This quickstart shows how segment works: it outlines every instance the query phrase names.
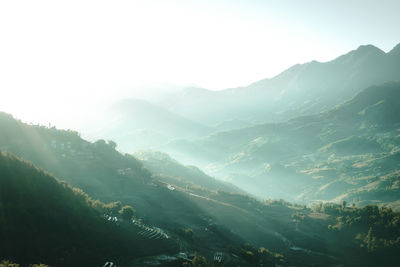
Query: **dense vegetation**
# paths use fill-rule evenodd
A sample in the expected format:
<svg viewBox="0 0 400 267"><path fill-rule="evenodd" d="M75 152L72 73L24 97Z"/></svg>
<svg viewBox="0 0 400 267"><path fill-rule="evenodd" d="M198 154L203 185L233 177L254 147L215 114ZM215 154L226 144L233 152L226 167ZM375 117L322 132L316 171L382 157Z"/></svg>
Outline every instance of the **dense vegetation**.
<svg viewBox="0 0 400 267"><path fill-rule="evenodd" d="M93 197L114 194L122 190L129 190L148 181L151 175L143 166L140 162L130 155L124 155L115 150L116 146L116 142L110 141L98 140L97 142L91 143L81 138L77 132L66 130L59 130L54 127L50 128L36 125L28 125L16 120L11 116L4 113L0 113L0 123L1 127L0 136L0 149L10 152L18 156L31 161L38 166L50 172L60 178L66 180L74 186L79 187Z"/></svg>
<svg viewBox="0 0 400 267"><path fill-rule="evenodd" d="M118 226L104 219L104 214L112 214L115 207L119 208L115 204L107 205L91 199L79 189L73 188L30 164L8 154L1 152L0 157L0 234L1 243L0 248L2 258L13 259L20 263L42 262L56 266L89 266L100 265L107 261L126 263L136 257L159 252L165 249L156 243L142 239L136 235L137 230L134 225L129 225L130 220L125 215L127 207L121 209L122 217L126 218L127 226Z"/></svg>
<svg viewBox="0 0 400 267"><path fill-rule="evenodd" d="M350 264L357 265L362 264L365 266L395 266L400 259L400 223L400 213L394 212L389 208L379 208L376 206L367 205L361 208L347 207L345 201L342 205L332 204L322 204L312 207L317 212L327 214L331 217L328 221L328 231L327 236L331 237L330 241L332 246L337 246L338 254ZM307 220L301 220L300 226L307 224Z"/></svg>

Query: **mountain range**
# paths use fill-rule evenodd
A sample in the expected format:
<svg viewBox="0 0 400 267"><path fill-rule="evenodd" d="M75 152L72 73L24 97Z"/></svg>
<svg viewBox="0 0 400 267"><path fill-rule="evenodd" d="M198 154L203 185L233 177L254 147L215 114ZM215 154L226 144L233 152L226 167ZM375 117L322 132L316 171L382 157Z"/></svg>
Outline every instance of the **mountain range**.
<svg viewBox="0 0 400 267"><path fill-rule="evenodd" d="M122 266L181 266L185 264L210 266L213 258L223 254L223 266L277 265L282 266L321 266L341 264L373 266L378 263L389 264L396 262L399 231L399 214L389 209L373 207L355 208L332 204L322 204L311 208L282 201L260 201L243 193L210 190L212 180L197 170L197 179L190 173L194 170L181 165L168 158L167 163L154 174L145 168L141 162L131 155L122 154L115 150L116 143L100 140L93 143L83 140L76 132L25 124L2 112L0 118L0 144L3 150L33 162L39 167L2 151L0 159L0 181L1 185L0 206L0 232L2 240L7 240L0 254L1 258L22 263L40 262L58 266L85 266L106 261ZM136 211L132 222L123 215L124 205L131 205ZM147 153L147 159L164 157ZM178 180L172 174L183 168ZM45 242L35 247L29 240ZM234 188L222 183L213 183L226 188ZM358 256L354 257L349 251L356 251ZM373 224L375 230L372 234L369 230ZM87 192L70 187L68 183ZM341 214L346 214L346 221L342 220ZM52 177L48 172L56 174L59 178ZM171 176L167 180L161 176ZM64 251L65 257L58 251Z"/></svg>
<svg viewBox="0 0 400 267"><path fill-rule="evenodd" d="M124 99L103 110L100 109L96 120L86 126L88 130L88 135L98 140L98 138L115 140L124 151L134 152L134 151L158 147L176 138L192 139L207 135L215 130L209 127L183 117L145 100L137 99Z"/></svg>
<svg viewBox="0 0 400 267"><path fill-rule="evenodd" d="M198 164L208 172L218 177L224 177L240 187L261 197L280 198L309 202L319 200L344 200L357 203L374 202L383 203L396 202L400 196L397 185L399 178L398 170L399 166L400 136L400 110L397 102L400 97L400 83L387 83L380 86L375 86L365 89L349 100L327 111L314 115L298 117L283 123L270 123L242 129L218 133L193 141L178 140L170 143L165 149L175 156Z"/></svg>
<svg viewBox="0 0 400 267"><path fill-rule="evenodd" d="M179 93L170 94L162 100L157 100L157 104L177 114L206 125L212 125L238 119L251 123L282 122L297 116L314 114L328 109L350 98L367 87L390 81L398 81L400 76L400 44L387 53L372 45L361 46L357 49L328 62L321 62L313 61L308 63L295 65L272 78L259 81L248 86L216 91L199 88L187 88Z"/></svg>
<svg viewBox="0 0 400 267"><path fill-rule="evenodd" d="M76 131L25 123L6 113L0 112L0 249L0 266L14 266L13 262L26 266L42 263L54 266L316 266L396 266L400 259L400 105L400 44L387 53L371 45L366 45L328 62L312 62L295 65L276 76L244 87L215 91L193 87L148 100L128 98L98 110L97 120L88 122L84 135L93 138L88 141Z"/></svg>
<svg viewBox="0 0 400 267"><path fill-rule="evenodd" d="M108 107L98 109L96 118L83 129L84 133L92 139L110 139L117 142L120 150L131 153L141 150L162 150L162 146L176 139L191 140L209 135L213 133L251 127L260 124L267 123L284 122L295 117L315 114L326 111L356 95L367 87L381 84L392 81L399 81L400 73L400 44L387 53L372 45L364 45L331 61L322 63L316 61L294 65L273 78L261 80L248 86L215 91L194 87L189 87L143 99L124 98Z"/></svg>

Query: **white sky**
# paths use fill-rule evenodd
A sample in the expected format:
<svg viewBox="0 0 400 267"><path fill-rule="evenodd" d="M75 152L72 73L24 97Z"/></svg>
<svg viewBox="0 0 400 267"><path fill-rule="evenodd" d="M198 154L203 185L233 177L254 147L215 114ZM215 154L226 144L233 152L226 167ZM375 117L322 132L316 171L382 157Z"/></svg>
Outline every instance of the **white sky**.
<svg viewBox="0 0 400 267"><path fill-rule="evenodd" d="M82 105L88 107L127 95L132 96L142 93L136 89L147 84L174 84L179 85L194 84L213 90L246 85L261 79L271 77L294 64L314 60L325 61L330 60L363 44L373 44L387 51L400 42L400 24L399 19L400 1L394 0L369 1L359 0L285 0L259 1L255 0L237 1L233 0L195 1L163 0L99 1L23 1L0 1L0 109L28 121L66 120L76 110L82 111Z"/></svg>

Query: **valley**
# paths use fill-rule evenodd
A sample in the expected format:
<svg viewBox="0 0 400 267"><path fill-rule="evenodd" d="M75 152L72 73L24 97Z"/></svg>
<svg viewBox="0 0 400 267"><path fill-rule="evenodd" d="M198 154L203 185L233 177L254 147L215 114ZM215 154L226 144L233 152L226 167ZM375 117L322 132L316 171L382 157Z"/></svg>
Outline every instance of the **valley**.
<svg viewBox="0 0 400 267"><path fill-rule="evenodd" d="M395 266L400 259L400 145L400 61L399 44L387 53L372 45L365 45L327 62L314 61L295 65L272 78L259 81L248 86L215 91L193 86L148 99L124 98L106 107L98 108L95 120L86 122L83 132L26 122L6 112L0 112L0 241L0 266L59 266L347 266Z"/></svg>

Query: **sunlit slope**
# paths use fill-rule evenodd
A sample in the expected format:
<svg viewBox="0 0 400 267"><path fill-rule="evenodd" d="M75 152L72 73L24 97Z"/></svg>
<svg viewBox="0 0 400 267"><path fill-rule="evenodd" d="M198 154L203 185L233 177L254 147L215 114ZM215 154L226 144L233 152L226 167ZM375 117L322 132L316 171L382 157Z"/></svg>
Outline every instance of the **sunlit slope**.
<svg viewBox="0 0 400 267"><path fill-rule="evenodd" d="M228 192L245 193L244 191L229 183L221 181L215 178L209 176L195 166L185 166L180 163L165 153L156 151L140 151L134 154L143 164L147 168L161 180L185 188L193 188L199 187L199 189L204 188L208 190L214 191L218 190Z"/></svg>
<svg viewBox="0 0 400 267"><path fill-rule="evenodd" d="M386 203L398 200L398 180L400 133L400 108L398 104L400 97L400 83L388 83L383 85L371 87L363 91L350 100L326 112L316 115L300 117L284 123L266 124L234 131L216 133L195 142L179 141L171 143L166 149L179 159L190 159L206 168L212 163L213 169L207 170L215 175L228 177L236 184L253 193L266 197L280 197L307 201L319 199L329 200L344 199L361 203L364 201Z"/></svg>
<svg viewBox="0 0 400 267"><path fill-rule="evenodd" d="M0 123L1 127L0 136L0 149L16 154L18 156L31 161L40 167L50 172L60 178L68 181L73 185L81 188L92 196L107 194L111 192L118 192L122 186L134 188L135 184L144 182L150 179L150 173L144 169L143 165L133 157L128 155L124 155L115 150L115 145L112 141L108 143L103 140L93 143L91 143L81 138L77 132L62 130L40 126L28 125L17 120L5 113L0 113Z"/></svg>
<svg viewBox="0 0 400 267"><path fill-rule="evenodd" d="M174 94L157 103L173 112L194 120L211 125L227 121L238 120L257 123L280 122L302 115L308 115L327 110L353 96L367 87L391 81L399 81L400 73L400 45L396 46L393 50L387 53L371 45L365 45L331 61L322 63L315 61L303 64L298 64L284 71L280 74L270 79L261 80L246 87L235 88L215 92L197 88L189 88L179 94Z"/></svg>
<svg viewBox="0 0 400 267"><path fill-rule="evenodd" d="M1 149L9 151L34 162L39 166L77 187L84 189L91 197L95 197L105 202L118 201L132 205L136 210L138 215L145 223L159 227L168 233L179 237L179 229L201 229L201 240L213 240L206 246L202 246L201 242L193 245L187 245L187 249L212 254L215 249L223 247L227 250L229 244L235 246L248 242L273 248L278 243L284 246L280 239L276 238L266 225L262 227L264 234L260 239L260 230L252 231L259 222L253 221L243 216L242 211L229 202L214 200L208 196L216 192L204 190L200 193L176 187L172 189L164 182L159 181L157 176L153 176L133 156L119 154L115 149L115 143L100 141L91 143L81 139L77 133L38 126L27 125L14 119L9 115L3 113L1 120ZM232 232L226 222L235 223L237 232ZM215 235L215 231L224 231L228 233ZM228 214L219 220L216 215ZM215 230L204 230L210 226L215 227ZM262 222L265 218L259 217ZM288 219L291 213L287 213Z"/></svg>

